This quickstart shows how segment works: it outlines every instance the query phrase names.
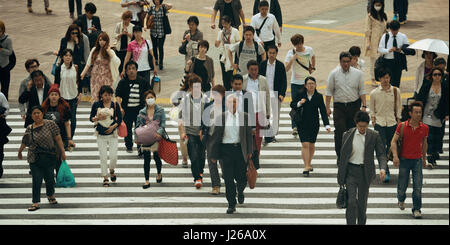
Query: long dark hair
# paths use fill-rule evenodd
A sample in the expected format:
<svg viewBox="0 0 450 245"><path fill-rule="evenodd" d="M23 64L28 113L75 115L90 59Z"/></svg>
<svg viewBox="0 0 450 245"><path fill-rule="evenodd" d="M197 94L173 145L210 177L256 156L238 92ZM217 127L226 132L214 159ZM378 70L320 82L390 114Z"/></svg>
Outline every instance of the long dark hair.
<svg viewBox="0 0 450 245"><path fill-rule="evenodd" d="M379 21L383 21L383 20L387 21L387 16L384 10L385 8L385 6L384 1L380 0L372 0L371 2L370 13L372 17ZM374 7L375 3L381 3L382 7L380 11L376 11ZM382 19L379 19L380 18Z"/></svg>

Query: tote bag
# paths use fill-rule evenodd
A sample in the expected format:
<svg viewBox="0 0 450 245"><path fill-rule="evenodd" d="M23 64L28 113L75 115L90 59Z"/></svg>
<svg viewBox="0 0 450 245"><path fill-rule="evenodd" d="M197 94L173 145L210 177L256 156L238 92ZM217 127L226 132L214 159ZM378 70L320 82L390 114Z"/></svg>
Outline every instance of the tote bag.
<svg viewBox="0 0 450 245"><path fill-rule="evenodd" d="M66 161L62 161L62 162L58 172L56 183L56 187L75 187L76 185L75 179Z"/></svg>

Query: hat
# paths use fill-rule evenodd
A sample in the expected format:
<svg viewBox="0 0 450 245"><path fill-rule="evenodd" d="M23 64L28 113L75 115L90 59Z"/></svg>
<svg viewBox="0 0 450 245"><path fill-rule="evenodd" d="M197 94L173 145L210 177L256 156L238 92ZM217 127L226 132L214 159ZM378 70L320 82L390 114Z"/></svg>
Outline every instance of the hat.
<svg viewBox="0 0 450 245"><path fill-rule="evenodd" d="M50 95L50 93L55 92L56 92L61 96L59 88L59 85L57 84L52 84L50 87L49 92L48 90L48 95Z"/></svg>

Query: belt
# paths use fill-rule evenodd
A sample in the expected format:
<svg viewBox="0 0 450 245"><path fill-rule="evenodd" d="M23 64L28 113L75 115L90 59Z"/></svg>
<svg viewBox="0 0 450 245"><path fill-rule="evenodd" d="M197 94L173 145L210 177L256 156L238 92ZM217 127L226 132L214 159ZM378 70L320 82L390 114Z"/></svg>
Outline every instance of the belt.
<svg viewBox="0 0 450 245"><path fill-rule="evenodd" d="M356 164L349 162L348 164L351 166L364 167L366 166L363 164Z"/></svg>
<svg viewBox="0 0 450 245"><path fill-rule="evenodd" d="M240 143L233 143L227 144L229 143L223 143L224 146L239 147L240 147Z"/></svg>
<svg viewBox="0 0 450 245"><path fill-rule="evenodd" d="M344 102L336 102L333 104L338 105L342 105L347 106L352 105L356 103L360 103L361 100L360 99L356 99L358 100L352 102L348 102L342 103Z"/></svg>

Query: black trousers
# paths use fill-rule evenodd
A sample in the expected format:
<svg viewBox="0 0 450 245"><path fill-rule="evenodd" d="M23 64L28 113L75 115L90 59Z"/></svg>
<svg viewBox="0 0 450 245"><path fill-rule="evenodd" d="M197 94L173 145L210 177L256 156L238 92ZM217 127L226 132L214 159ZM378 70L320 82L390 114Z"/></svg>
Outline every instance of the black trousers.
<svg viewBox="0 0 450 245"><path fill-rule="evenodd" d="M1 91L5 96L8 101L9 99L8 95L9 91L10 81L11 77L10 75L10 71L7 67L3 68L0 67L0 77Z"/></svg>
<svg viewBox="0 0 450 245"><path fill-rule="evenodd" d="M206 150L203 144L200 139L200 136L192 135L188 134L188 141L187 146L189 158L191 162L191 169L194 180L195 181L202 178L199 174L203 174L205 165L206 155L205 150Z"/></svg>
<svg viewBox="0 0 450 245"><path fill-rule="evenodd" d="M361 100L359 99L353 102L344 104L345 103L334 103L333 108L333 114L335 130L334 133L335 146L335 150L339 161L340 157L340 152L342 144L342 139L344 132L356 126L354 119L355 114L360 110L361 104Z"/></svg>
<svg viewBox="0 0 450 245"><path fill-rule="evenodd" d="M125 144L127 148L128 149L132 148L134 143L133 142L133 138L132 131L133 123L136 124L138 113L139 115L139 107L134 107L136 108L127 108L123 110L125 110L125 114L123 118L127 128L127 135L124 140L125 140Z"/></svg>
<svg viewBox="0 0 450 245"><path fill-rule="evenodd" d="M390 84L393 86L400 88L400 84L402 72L403 69L402 68L398 61L395 59L384 59L386 67L391 71L391 75Z"/></svg>
<svg viewBox="0 0 450 245"><path fill-rule="evenodd" d="M166 37L165 35L163 38L157 38L151 35L151 37L153 48L153 52L155 60L155 62L159 62L160 67L163 63L164 53L164 45Z"/></svg>
<svg viewBox="0 0 450 245"><path fill-rule="evenodd" d="M74 9L75 1L76 1L77 9L77 16L81 16L82 14L82 2L81 0L68 0L69 7L69 11L70 13L74 13Z"/></svg>
<svg viewBox="0 0 450 245"><path fill-rule="evenodd" d="M348 201L346 211L346 217L347 225L365 225L367 217L366 215L367 207L367 203L369 192L369 186L366 178L365 173L364 165L354 165L349 163L347 175L346 182L348 197Z"/></svg>
<svg viewBox="0 0 450 245"><path fill-rule="evenodd" d="M150 171L151 153L150 151L143 150L144 160L144 170L145 180L148 181L149 179ZM159 156L157 151L155 152L153 152L153 157L155 161L157 169L157 173L160 174L161 172L162 166L162 162Z"/></svg>
<svg viewBox="0 0 450 245"><path fill-rule="evenodd" d="M237 187L237 192L242 194L247 184L247 178L246 174L247 170L247 163L244 158L242 152L240 144L222 144L221 150L221 154L223 161L222 169L226 190L226 196L228 203L229 207L235 207L236 203L236 189Z"/></svg>

